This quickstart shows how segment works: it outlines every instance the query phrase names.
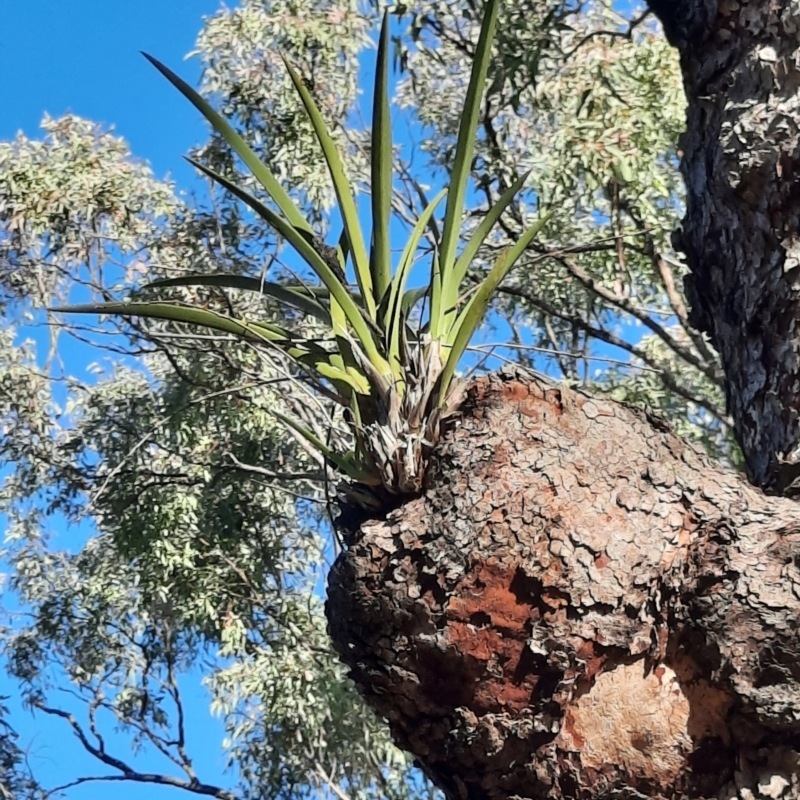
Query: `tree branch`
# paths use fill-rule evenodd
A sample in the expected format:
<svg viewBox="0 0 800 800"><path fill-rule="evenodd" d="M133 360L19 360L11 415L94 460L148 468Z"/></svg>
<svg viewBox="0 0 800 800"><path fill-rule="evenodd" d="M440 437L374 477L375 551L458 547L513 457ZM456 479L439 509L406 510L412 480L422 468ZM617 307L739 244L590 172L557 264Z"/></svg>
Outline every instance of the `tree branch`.
<svg viewBox="0 0 800 800"><path fill-rule="evenodd" d="M573 260L563 255L554 255L555 260L567 269L569 273L588 289L612 305L629 314L639 321L656 335L671 349L684 360L702 372L708 379L721 388L724 384L723 380L714 366L707 364L682 345L660 324L652 319L650 315L638 308L627 298L618 295L598 282Z"/></svg>
<svg viewBox="0 0 800 800"><path fill-rule="evenodd" d="M657 371L663 383L670 391L688 401L704 407L724 422L726 418L725 412L709 399L699 395L695 395L688 391L680 385L677 379L670 371L650 357L643 350L604 330L592 326L579 317L566 314L559 311L545 301L518 289L500 286L498 292L524 299L545 313L562 319L584 330L588 335L624 350L630 353Z"/></svg>
<svg viewBox="0 0 800 800"><path fill-rule="evenodd" d="M92 781L115 781L126 780L134 782L147 783L176 787L201 795L215 797L221 800L240 800L236 795L222 788L194 780L185 781L172 776L154 773L144 773L136 771L125 762L107 753L102 745L96 747L90 742L81 726L72 714L61 709L47 706L42 703L37 702L34 707L49 715L66 719L81 744L87 752L104 764L119 771L122 775L89 777L82 778L49 791L48 796L73 786Z"/></svg>

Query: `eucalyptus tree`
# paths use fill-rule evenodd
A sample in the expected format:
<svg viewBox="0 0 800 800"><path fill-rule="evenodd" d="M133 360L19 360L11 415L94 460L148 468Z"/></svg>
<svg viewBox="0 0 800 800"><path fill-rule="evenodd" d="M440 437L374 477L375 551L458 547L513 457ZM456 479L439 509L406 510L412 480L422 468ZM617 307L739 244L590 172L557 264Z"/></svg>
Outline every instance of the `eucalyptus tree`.
<svg viewBox="0 0 800 800"><path fill-rule="evenodd" d="M77 117L46 121L44 142L21 138L0 150L0 248L4 298L11 314L87 299L117 317L77 324L49 311L52 335L46 354L5 330L3 458L14 468L3 487L12 578L24 614L6 631L9 667L37 712L60 718L115 779L161 783L220 797L307 794L310 786L338 796L405 796L430 791L389 738L401 745L448 796L574 796L592 791L691 796L791 788L791 644L791 613L770 617L770 608L791 607L791 505L763 496L680 440L650 411L632 412L614 400L645 402L724 462L739 462L723 404L726 378L696 307L718 295L686 303L680 282L688 270L669 238L683 205L677 162L683 98L676 54L641 10L624 19L610 4L427 2L396 7L394 55L401 70L394 118L410 120L407 148L393 150L388 134L389 27L381 35L372 126L361 126L357 70L380 10L353 2L248 2L207 19L197 43L205 74L198 94L164 66L158 67L210 120L215 135L191 157L213 184L206 199L189 203L132 158L122 142ZM206 784L186 747L182 676L199 663L228 731L232 786ZM518 370L469 380L457 371L495 291L493 323L512 332L504 350L476 341L472 353L521 361ZM170 757L173 771L154 775L109 748L98 727L113 717L129 737ZM330 550L320 527L330 511L343 546L329 581L328 626L333 645L361 694L390 726L365 713L328 641L318 583ZM63 362L65 337L106 346L96 381L79 381ZM666 17L666 29L691 77L706 22ZM64 549L47 534L54 514L92 522L93 534L79 552ZM56 701L54 674L85 703L82 718ZM391 256L393 228L405 222L410 231L399 258ZM752 480L761 481L752 445L743 452ZM417 254L427 278L413 286ZM286 258L287 243L305 260Z"/></svg>

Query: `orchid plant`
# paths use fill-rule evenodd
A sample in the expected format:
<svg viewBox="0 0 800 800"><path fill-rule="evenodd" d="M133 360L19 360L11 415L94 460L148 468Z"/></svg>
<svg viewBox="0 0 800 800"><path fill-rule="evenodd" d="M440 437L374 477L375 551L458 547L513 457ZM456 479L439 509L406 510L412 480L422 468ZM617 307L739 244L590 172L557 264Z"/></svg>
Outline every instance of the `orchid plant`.
<svg viewBox="0 0 800 800"><path fill-rule="evenodd" d="M483 90L487 77L500 0L487 0L458 132L449 186L430 200L413 227L393 270L390 234L393 164L389 93L389 15L384 15L378 49L371 137L371 227L369 243L360 222L353 189L334 141L310 92L291 64L285 66L314 130L329 171L344 229L337 247L321 246L319 237L284 188L227 120L181 78L150 55L148 59L201 113L250 170L271 204L194 159L188 159L196 168L238 198L294 248L320 282L316 286L283 284L254 277L226 274L190 275L156 281L149 288L210 286L257 292L313 319L330 332L325 341L304 339L288 328L264 320L239 318L174 301L130 301L68 306L60 311L150 317L202 326L277 348L297 364L301 378L348 410L347 419L353 434L353 447L345 453L327 445L297 421L281 414L276 415L324 456L363 500L380 492L403 496L420 490L429 455L440 436L442 421L457 411L464 391L456 370L497 289L546 222L546 214L500 254L477 287L467 279L470 267L498 220L523 188L528 174L521 175L497 200L460 248L462 224ZM421 290L406 287L421 242L445 196L446 203L431 264L428 285ZM425 298L427 310L424 326L410 325L413 310ZM355 287L346 281L348 266L355 275Z"/></svg>

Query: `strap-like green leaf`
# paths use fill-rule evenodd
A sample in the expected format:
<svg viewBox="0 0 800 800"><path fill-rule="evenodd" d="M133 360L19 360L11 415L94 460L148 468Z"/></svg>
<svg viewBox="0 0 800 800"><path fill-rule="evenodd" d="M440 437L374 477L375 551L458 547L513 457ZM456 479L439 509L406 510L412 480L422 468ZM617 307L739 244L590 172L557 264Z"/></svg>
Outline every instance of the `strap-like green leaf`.
<svg viewBox="0 0 800 800"><path fill-rule="evenodd" d="M304 294L280 284L249 276L222 274L212 274L210 275L189 275L181 277L157 280L148 284L144 288L203 286L212 286L254 292L271 297L284 304L294 307L307 315L315 317L327 325L331 325L330 313L307 293Z"/></svg>
<svg viewBox="0 0 800 800"><path fill-rule="evenodd" d="M524 172L502 195L483 218L457 259L449 279L443 287L443 305L445 309L454 308L457 302L461 285L473 260L492 229L508 206L517 195L527 179L529 172ZM446 333L446 324L442 333Z"/></svg>
<svg viewBox="0 0 800 800"><path fill-rule="evenodd" d="M346 333L345 316L341 308L334 298L330 298L330 306L333 331L336 336L341 338ZM347 230L345 226L342 231L337 244L336 249L337 259L342 273L346 278L347 262L349 251L349 241L347 237ZM351 295L357 303L359 295ZM360 307L365 307L361 302Z"/></svg>
<svg viewBox="0 0 800 800"><path fill-rule="evenodd" d="M368 471L360 468L345 454L338 453L324 443L309 430L294 420L279 412L273 410L270 413L286 425L297 432L340 471L354 480L363 483L376 484L378 479Z"/></svg>
<svg viewBox="0 0 800 800"><path fill-rule="evenodd" d="M351 249L346 226L341 232L336 248L338 259L343 273L346 274L348 257L350 257Z"/></svg>
<svg viewBox="0 0 800 800"><path fill-rule="evenodd" d="M427 208L430 202L424 189L419 182L413 178L410 178L412 185L423 208ZM434 245L438 248L441 242L441 232L437 224L435 219L431 218L430 231L433 239Z"/></svg>
<svg viewBox="0 0 800 800"><path fill-rule="evenodd" d="M443 227L439 260L440 264L439 276L434 275L431 287L431 335L433 339L439 339L445 326L445 316L455 311L443 305L442 289L450 281L458 243L465 198L471 169L475 138L486 77L491 57L491 47L498 14L499 0L487 0L484 7L484 14L478 42L475 53L463 111L460 121L457 142Z"/></svg>
<svg viewBox="0 0 800 800"><path fill-rule="evenodd" d="M378 307L390 285L391 277L390 221L393 171L391 123L389 97L389 13L388 8L384 13L380 36L374 87L371 152L372 247L370 253L370 264L375 302Z"/></svg>
<svg viewBox="0 0 800 800"><path fill-rule="evenodd" d="M400 348L401 334L403 323L403 302L406 282L414 262L414 258L424 231L438 206L448 191L445 189L440 191L424 210L417 221L405 246L401 256L397 272L392 281L390 289L390 297L386 321L387 353L397 378L400 362Z"/></svg>
<svg viewBox="0 0 800 800"><path fill-rule="evenodd" d="M290 197L255 153L227 121L196 91L181 78L158 60L146 53L141 54L162 73L203 115L217 132L239 156L273 200L287 220L297 229L313 233L311 226L300 212Z"/></svg>
<svg viewBox="0 0 800 800"><path fill-rule="evenodd" d="M460 360L475 332L484 318L490 302L498 286L517 262L528 246L550 218L551 212L541 217L538 222L526 230L517 242L505 249L497 259L489 273L459 316L451 331L446 344L451 346L444 368L438 380L438 406L443 405L446 399L447 390Z"/></svg>
<svg viewBox="0 0 800 800"><path fill-rule="evenodd" d="M321 348L310 343L298 341L286 330L270 323L249 321L232 318L209 310L196 308L177 303L163 302L111 302L109 303L85 304L55 308L53 310L66 313L92 313L136 317L146 317L195 325L232 334L253 341L268 341L278 346L293 358L301 358L314 353L327 357L327 353Z"/></svg>
<svg viewBox="0 0 800 800"><path fill-rule="evenodd" d="M349 370L344 370L330 363L318 362L314 368L319 374L337 384L345 384L351 390L356 393L366 395L370 395L370 385L362 375L354 374ZM342 387L337 385L340 391Z"/></svg>
<svg viewBox="0 0 800 800"><path fill-rule="evenodd" d="M371 318L375 318L376 306L374 298L369 262L350 182L347 178L344 167L334 142L328 131L321 114L302 79L284 57L284 62L297 91L301 98L323 152L333 184L343 222L346 228L358 284L365 300L365 307Z"/></svg>
<svg viewBox="0 0 800 800"><path fill-rule="evenodd" d="M334 301L340 306L370 361L378 372L389 378L391 371L388 363L379 352L369 327L360 310L346 288L333 271L306 238L284 219L251 195L221 175L192 159L187 160L248 205L289 242L311 267L331 293L332 315Z"/></svg>
<svg viewBox="0 0 800 800"><path fill-rule="evenodd" d="M419 301L429 294L430 289L429 286L424 286L409 290L404 294L402 302L402 315L407 316Z"/></svg>

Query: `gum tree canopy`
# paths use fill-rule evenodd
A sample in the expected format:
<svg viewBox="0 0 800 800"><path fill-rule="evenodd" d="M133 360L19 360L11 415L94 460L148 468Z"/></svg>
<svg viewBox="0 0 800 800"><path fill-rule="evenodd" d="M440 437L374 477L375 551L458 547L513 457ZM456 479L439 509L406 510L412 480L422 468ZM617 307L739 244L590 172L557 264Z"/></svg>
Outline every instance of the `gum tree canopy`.
<svg viewBox="0 0 800 800"><path fill-rule="evenodd" d="M216 797L414 798L437 791L454 800L525 798L786 798L800 795L800 565L796 499L800 442L795 284L799 263L797 191L800 1L652 0L650 9L609 2L435 0L391 6L347 0L244 0L206 19L195 50L204 67L199 93L154 59L157 68L206 116L213 134L190 158L209 185L191 200L151 174L114 135L74 116L43 121L44 138L0 143L0 283L6 318L0 368L9 611L3 635L7 671L36 715L63 723L99 771L71 780L138 780ZM227 732L228 784L208 783L187 742L186 689L199 670ZM19 741L4 727L0 787L8 797L42 796ZM359 63L371 63L376 42L375 88L360 96ZM143 747L172 762L160 773L137 759ZM75 352L98 358L91 380L75 364Z"/></svg>

